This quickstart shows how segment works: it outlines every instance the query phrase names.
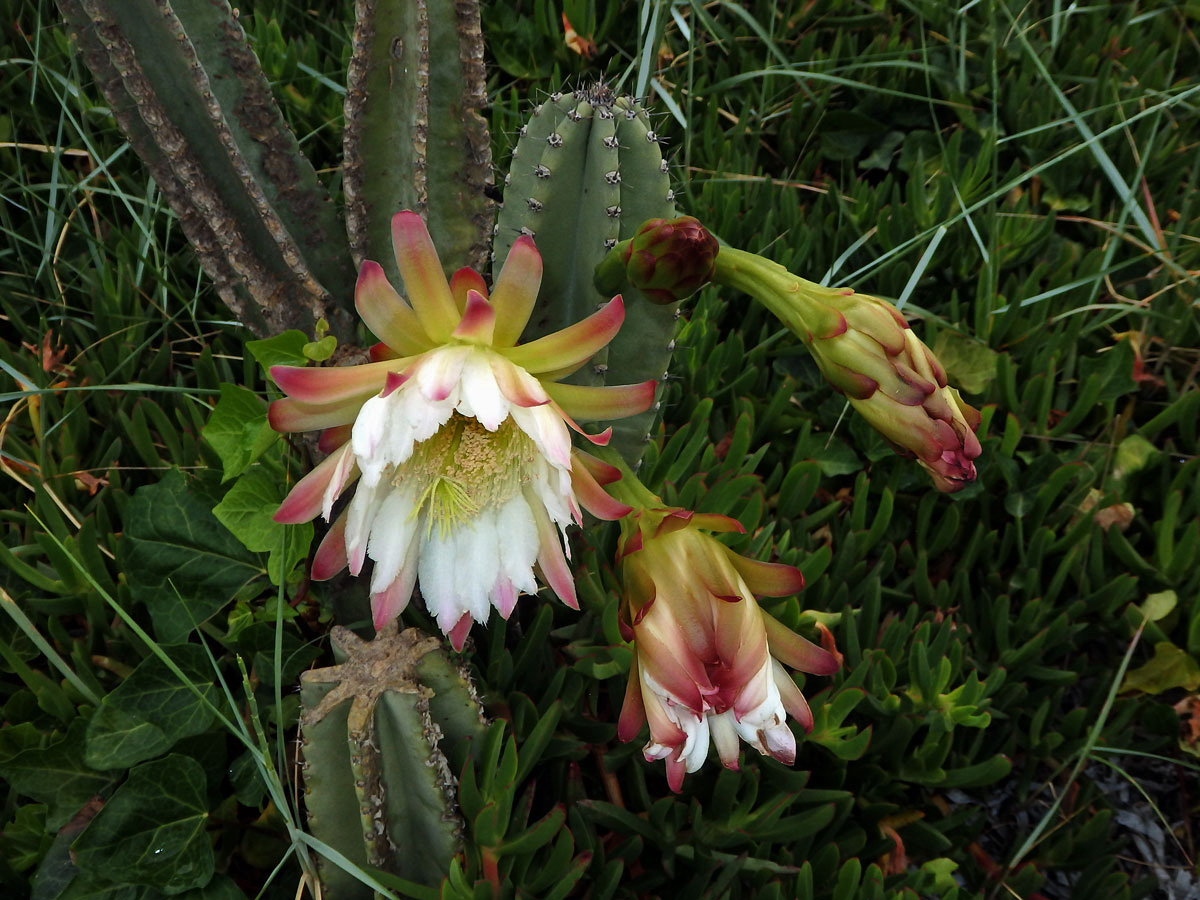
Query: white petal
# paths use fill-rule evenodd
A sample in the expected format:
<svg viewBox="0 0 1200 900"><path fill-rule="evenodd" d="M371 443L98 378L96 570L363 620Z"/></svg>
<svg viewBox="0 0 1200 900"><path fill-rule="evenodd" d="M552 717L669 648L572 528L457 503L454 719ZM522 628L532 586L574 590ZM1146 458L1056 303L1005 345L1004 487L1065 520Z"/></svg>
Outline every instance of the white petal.
<svg viewBox="0 0 1200 900"><path fill-rule="evenodd" d="M497 515L497 526L500 537L499 550L501 570L519 591L531 594L536 593L538 587L532 570L540 549L536 523L523 494L517 494L500 509Z"/></svg>
<svg viewBox="0 0 1200 900"><path fill-rule="evenodd" d="M379 481L383 470L388 462L386 453L381 452L389 425L394 416L393 408L395 404L394 393L386 397L373 397L366 401L355 420L352 430L351 444L353 452L359 463L364 484L373 485Z"/></svg>
<svg viewBox="0 0 1200 900"><path fill-rule="evenodd" d="M387 493L391 492L391 485L385 482L370 483L364 478L360 482L348 508L345 535L348 562L352 574L358 574L365 559L368 540L371 529L380 507Z"/></svg>
<svg viewBox="0 0 1200 900"><path fill-rule="evenodd" d="M518 427L533 440L540 453L554 465L569 471L571 443L569 431L563 418L549 405L529 408L511 407L510 412Z"/></svg>
<svg viewBox="0 0 1200 900"><path fill-rule="evenodd" d="M414 379L425 399L429 401L441 401L447 399L458 386L464 363L473 349L468 346L454 346L439 349L431 352L422 358L414 373Z"/></svg>
<svg viewBox="0 0 1200 900"><path fill-rule="evenodd" d="M400 573L409 553L410 546L417 537L419 517L414 514L415 493L411 487L403 486L392 489L382 503L372 527L367 550L368 554L375 562L371 586L372 593L384 591Z"/></svg>
<svg viewBox="0 0 1200 900"><path fill-rule="evenodd" d="M476 622L486 622L490 611L490 595L501 569L497 516L494 510L484 510L475 518L470 527L462 527L456 535L459 546L456 563L456 582L459 601Z"/></svg>
<svg viewBox="0 0 1200 900"><path fill-rule="evenodd" d="M439 537L436 528L432 535L421 543L418 566L421 590L427 610L437 618L439 628L447 634L456 624L466 610L459 602L455 589L455 569L459 562L455 556L456 546L453 539L445 540Z"/></svg>
<svg viewBox="0 0 1200 900"><path fill-rule="evenodd" d="M733 711L728 709L726 712L709 716L709 722L712 741L716 747L723 764L732 767L736 766L738 759L740 745L739 738L735 725Z"/></svg>
<svg viewBox="0 0 1200 900"><path fill-rule="evenodd" d="M462 399L457 410L465 415L472 415L489 431L495 432L508 416L509 404L501 392L484 351L476 351L467 359L462 371Z"/></svg>

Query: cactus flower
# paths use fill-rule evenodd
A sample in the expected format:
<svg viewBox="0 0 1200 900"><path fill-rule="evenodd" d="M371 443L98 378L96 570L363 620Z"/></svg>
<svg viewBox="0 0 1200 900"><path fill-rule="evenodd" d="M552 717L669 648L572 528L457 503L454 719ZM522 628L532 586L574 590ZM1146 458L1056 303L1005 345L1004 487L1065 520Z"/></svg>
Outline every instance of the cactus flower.
<svg viewBox="0 0 1200 900"><path fill-rule="evenodd" d="M718 258L716 280L743 290L764 304L808 345L824 377L880 433L902 453L914 457L932 476L937 490L954 493L976 478L974 461L982 450L976 434L981 415L948 384L945 370L929 348L916 336L900 312L888 302L844 288L826 288L790 274L783 268L758 256L724 247Z"/></svg>
<svg viewBox="0 0 1200 900"><path fill-rule="evenodd" d="M516 240L490 294L481 275L462 268L448 282L422 219L404 211L393 218L393 243L408 302L393 289L377 262L362 263L354 300L365 323L382 341L371 350L372 363L345 367L272 367L271 376L287 396L271 404L268 418L278 432L321 430L320 446L330 455L295 485L275 515L276 522L293 523L331 516L336 498L356 480L358 488L315 553L311 577L325 580L347 566L357 576L369 557L373 562L370 587L374 625L379 630L405 608L418 581L425 606L459 649L473 621L485 622L493 605L507 618L521 592L536 592L535 564L562 602L578 607L565 545L567 525L580 522L580 501L600 517L617 518L628 510L607 497L584 468L573 465L569 428L583 433L572 418L609 419L641 412L653 401L654 382L612 388L554 384L582 365L614 336L624 319L619 295L578 324L525 344L516 343L531 314L541 280L542 260L531 238ZM588 439L605 444L609 432Z"/></svg>
<svg viewBox="0 0 1200 900"><path fill-rule="evenodd" d="M786 764L794 763L797 741L787 722L788 713L807 733L814 725L810 708L784 665L807 673L828 675L839 669L835 656L794 633L759 607L754 595L787 596L803 588L803 577L795 567L752 560L734 553L704 531L742 530L740 524L725 516L693 513L678 509L645 509L625 520L634 523L622 537L619 549L624 587L620 623L625 637L634 643L635 655L617 733L623 741L631 741L648 721L650 737L642 752L647 760L665 759L669 786L679 792L684 774L698 770L713 744L726 768L737 769L741 741Z"/></svg>
<svg viewBox="0 0 1200 900"><path fill-rule="evenodd" d="M687 298L712 280L719 248L716 238L694 217L682 216L671 219L655 218L642 223L633 237L615 246L597 269L596 282L601 292L617 288L624 278L653 302L666 305Z"/></svg>

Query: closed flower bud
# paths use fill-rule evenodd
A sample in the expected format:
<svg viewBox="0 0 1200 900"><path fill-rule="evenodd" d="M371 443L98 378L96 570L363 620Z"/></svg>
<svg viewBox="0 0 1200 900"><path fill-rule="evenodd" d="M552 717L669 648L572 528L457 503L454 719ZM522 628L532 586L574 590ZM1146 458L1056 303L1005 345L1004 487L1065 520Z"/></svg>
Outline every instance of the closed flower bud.
<svg viewBox="0 0 1200 900"><path fill-rule="evenodd" d="M929 348L912 331L902 315L891 303L844 288L827 288L794 276L778 265L746 252L722 248L716 281L740 288L760 301L807 343L823 375L866 420L902 453L916 458L932 477L937 490L954 493L977 478L974 462L982 450L975 433L981 417L948 383L945 370Z"/></svg>
<svg viewBox="0 0 1200 900"><path fill-rule="evenodd" d="M623 266L625 279L653 302L666 305L687 298L712 280L719 243L695 217L684 216L673 219L651 219L642 224L633 238L618 245L602 265L598 283L607 277L604 290L619 289L619 281L613 280L618 273L618 263Z"/></svg>

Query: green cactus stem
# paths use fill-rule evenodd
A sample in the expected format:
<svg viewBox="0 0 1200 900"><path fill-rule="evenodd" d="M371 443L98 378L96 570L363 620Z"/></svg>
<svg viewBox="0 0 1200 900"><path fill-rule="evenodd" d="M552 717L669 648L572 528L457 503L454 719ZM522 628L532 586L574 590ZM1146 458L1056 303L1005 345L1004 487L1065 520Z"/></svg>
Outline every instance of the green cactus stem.
<svg viewBox="0 0 1200 900"><path fill-rule="evenodd" d="M586 89L554 94L536 107L521 131L506 181L493 247L493 267L501 264L519 234L532 234L545 263L538 310L522 339L529 340L585 318L610 297L598 293L592 280L596 267L618 242L631 237L646 219L675 217L675 205L666 163L646 109L632 98L617 95L601 83ZM570 380L585 384L628 383L663 378L670 363L678 304L657 305L633 289L625 292L626 322L613 342ZM633 464L640 458L657 414L657 404L648 412L615 422L613 444Z"/></svg>
<svg viewBox="0 0 1200 900"><path fill-rule="evenodd" d="M58 0L60 8L120 127L179 217L183 229L226 304L253 331L263 337L293 327L309 332L317 320L325 317L340 340L350 339L355 329L351 308L354 274L336 210L282 116L234 11L224 0Z"/></svg>
<svg viewBox="0 0 1200 900"><path fill-rule="evenodd" d="M489 131L477 110L486 104L485 72L478 0L425 0L411 3L388 0L357 0L353 52L347 76L344 185L347 199L347 227L356 262L366 258L379 262L395 277L389 221L396 211L409 208L423 215L441 257L455 268L466 264L482 272L486 264L493 220L493 206L483 191L493 178Z"/></svg>
<svg viewBox="0 0 1200 900"><path fill-rule="evenodd" d="M335 626L331 635L339 665L304 673L301 680L303 763L305 801L312 833L358 865L375 867L409 880L432 886L441 883L462 843L462 825L456 805L457 785L447 753L458 762L465 757L469 742L483 733L485 721L469 678L440 652L440 641L416 629L399 630L394 621L367 643L347 629ZM321 859L320 873L324 895L333 900L371 898L371 889L334 864Z"/></svg>

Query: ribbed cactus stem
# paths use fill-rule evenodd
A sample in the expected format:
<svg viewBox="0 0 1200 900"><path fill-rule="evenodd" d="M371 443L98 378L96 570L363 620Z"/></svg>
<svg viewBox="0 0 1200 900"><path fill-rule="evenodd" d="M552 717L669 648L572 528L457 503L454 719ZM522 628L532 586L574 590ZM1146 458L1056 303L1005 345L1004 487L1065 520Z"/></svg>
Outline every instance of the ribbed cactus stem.
<svg viewBox="0 0 1200 900"><path fill-rule="evenodd" d="M617 95L601 83L586 89L554 94L537 106L522 128L508 174L493 247L493 264L503 260L518 235L532 235L542 255L544 268L538 311L522 338L527 341L578 321L612 298L597 291L592 274L610 249L633 234L645 220L676 215L667 167L647 111L634 99ZM607 348L570 379L583 384L621 384L663 378L669 366L677 317L677 304L656 305L632 288L624 292L626 316L624 326ZM640 457L657 413L657 403L648 412L615 422L613 444L633 463Z"/></svg>
<svg viewBox="0 0 1200 900"><path fill-rule="evenodd" d="M334 628L332 638L340 665L303 673L301 694L305 795L311 831L356 864L376 867L421 884L440 884L462 842L462 825L456 806L457 784L443 747L457 759L464 758L468 742L482 733L485 722L469 679L440 652L440 641L414 628L400 632L394 622L367 643L345 628ZM372 893L357 878L323 859L319 867L324 895L334 900L368 898Z"/></svg>

